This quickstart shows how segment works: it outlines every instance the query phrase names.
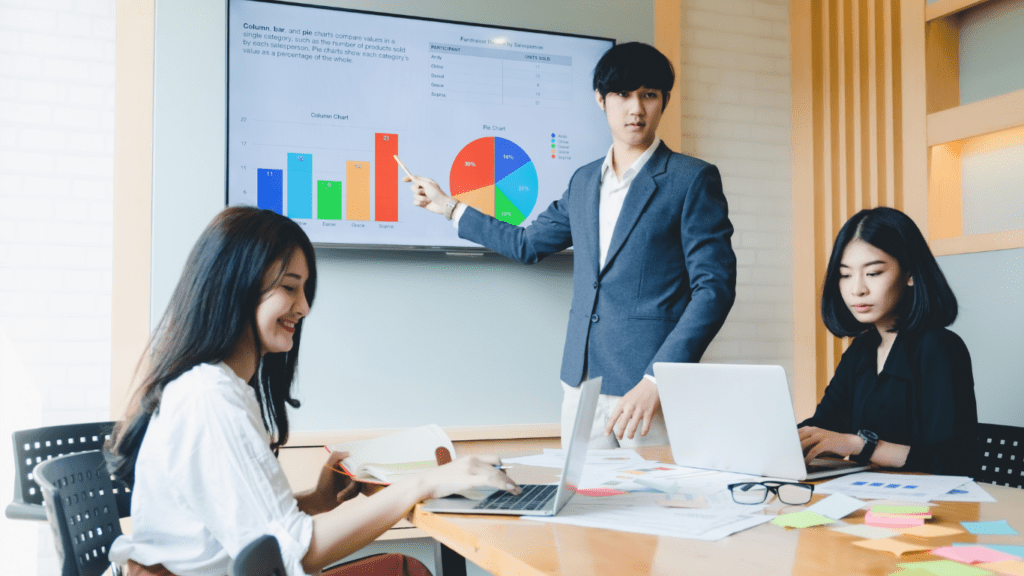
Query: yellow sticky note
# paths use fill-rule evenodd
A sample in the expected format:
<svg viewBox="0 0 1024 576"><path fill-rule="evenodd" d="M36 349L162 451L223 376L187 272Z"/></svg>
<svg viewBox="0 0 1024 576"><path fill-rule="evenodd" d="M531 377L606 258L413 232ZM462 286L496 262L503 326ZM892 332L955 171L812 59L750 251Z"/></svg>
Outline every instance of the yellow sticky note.
<svg viewBox="0 0 1024 576"><path fill-rule="evenodd" d="M962 533L964 531L959 529L943 526L928 524L925 525L899 530L901 534L923 538L933 538L953 535Z"/></svg>
<svg viewBox="0 0 1024 576"><path fill-rule="evenodd" d="M775 518L771 522L776 525L788 528L804 528L823 525L833 523L833 519L821 515L807 510L803 511L780 515Z"/></svg>
<svg viewBox="0 0 1024 576"><path fill-rule="evenodd" d="M993 571L1012 576L1024 576L1024 561L1020 560L1005 560L1001 561L988 563L983 563L975 565L977 567Z"/></svg>
<svg viewBox="0 0 1024 576"><path fill-rule="evenodd" d="M889 538L891 539L867 540L856 541L851 544L865 548L888 552L898 557L910 553L930 551L931 547L912 544Z"/></svg>

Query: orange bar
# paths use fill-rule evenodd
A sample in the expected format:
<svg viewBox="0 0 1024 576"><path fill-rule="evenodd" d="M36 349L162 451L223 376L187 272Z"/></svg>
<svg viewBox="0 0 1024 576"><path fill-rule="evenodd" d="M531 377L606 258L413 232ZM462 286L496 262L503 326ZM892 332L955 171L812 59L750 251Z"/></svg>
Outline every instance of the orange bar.
<svg viewBox="0 0 1024 576"><path fill-rule="evenodd" d="M394 158L398 153L398 134L375 133L375 220L383 222L398 222L398 166Z"/></svg>
<svg viewBox="0 0 1024 576"><path fill-rule="evenodd" d="M346 166L346 177L348 188L348 192L346 196L346 220L370 221L370 162L356 161L347 161Z"/></svg>

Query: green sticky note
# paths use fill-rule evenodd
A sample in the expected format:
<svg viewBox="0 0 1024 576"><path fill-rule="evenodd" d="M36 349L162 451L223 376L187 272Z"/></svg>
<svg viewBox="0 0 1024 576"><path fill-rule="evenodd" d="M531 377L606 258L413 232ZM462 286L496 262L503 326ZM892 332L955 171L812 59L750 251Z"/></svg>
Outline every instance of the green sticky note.
<svg viewBox="0 0 1024 576"><path fill-rule="evenodd" d="M804 528L829 524L834 522L834 520L825 516L807 510L803 511L780 515L771 521L774 525L791 528Z"/></svg>
<svg viewBox="0 0 1024 576"><path fill-rule="evenodd" d="M903 576L909 570L911 574L929 573L938 576L989 576L994 574L990 571L949 560L940 560L938 561L912 562L899 564L900 571L895 572L893 576Z"/></svg>
<svg viewBox="0 0 1024 576"><path fill-rule="evenodd" d="M921 514L929 512L929 506L904 506L880 505L871 507L871 512L879 514Z"/></svg>

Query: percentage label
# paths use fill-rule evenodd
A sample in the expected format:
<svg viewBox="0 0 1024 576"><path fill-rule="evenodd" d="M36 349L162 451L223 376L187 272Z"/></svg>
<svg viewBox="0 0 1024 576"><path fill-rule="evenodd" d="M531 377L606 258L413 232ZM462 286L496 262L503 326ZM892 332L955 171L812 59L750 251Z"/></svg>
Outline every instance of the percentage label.
<svg viewBox="0 0 1024 576"><path fill-rule="evenodd" d="M519 191L522 192L526 192L530 190L530 187L528 186L519 186Z"/></svg>
<svg viewBox="0 0 1024 576"><path fill-rule="evenodd" d="M505 161L506 160L513 160L515 156L506 154L504 156Z"/></svg>
<svg viewBox="0 0 1024 576"><path fill-rule="evenodd" d="M465 164L465 166L470 167L470 166L474 167L476 166L474 162L466 161Z"/></svg>
<svg viewBox="0 0 1024 576"><path fill-rule="evenodd" d="M509 212L506 211L501 213L501 215L505 217L511 217L511 212Z"/></svg>

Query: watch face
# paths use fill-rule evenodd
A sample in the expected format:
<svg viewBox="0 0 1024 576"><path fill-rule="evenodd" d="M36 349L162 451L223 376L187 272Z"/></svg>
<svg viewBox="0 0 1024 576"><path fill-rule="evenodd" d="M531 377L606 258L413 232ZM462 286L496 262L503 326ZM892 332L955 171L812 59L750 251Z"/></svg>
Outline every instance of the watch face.
<svg viewBox="0 0 1024 576"><path fill-rule="evenodd" d="M861 430L859 433L860 436L866 440L864 441L873 442L878 442L878 435L872 431L866 430Z"/></svg>

